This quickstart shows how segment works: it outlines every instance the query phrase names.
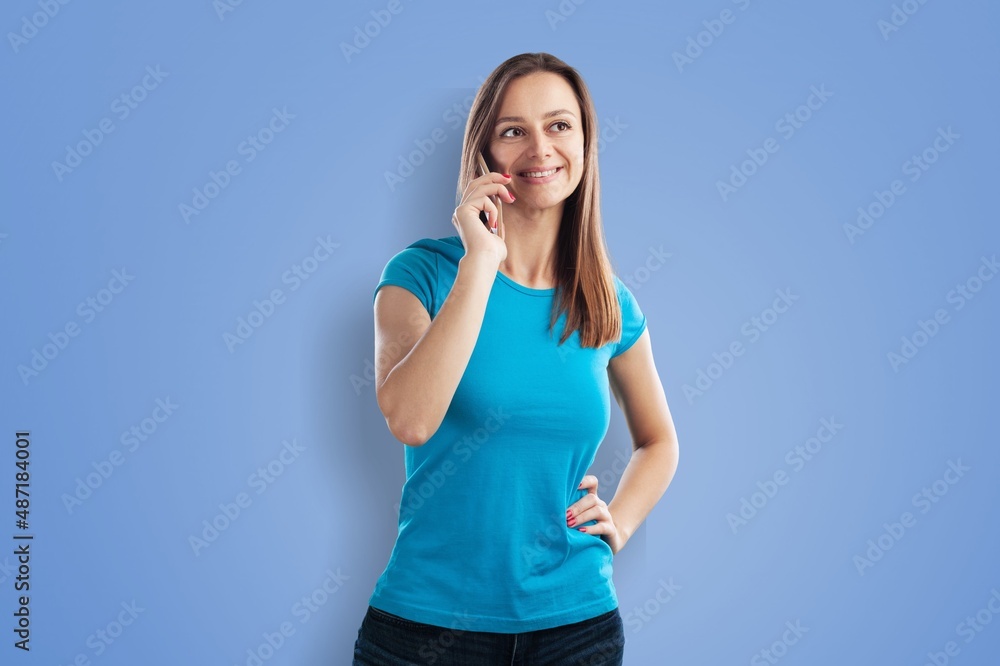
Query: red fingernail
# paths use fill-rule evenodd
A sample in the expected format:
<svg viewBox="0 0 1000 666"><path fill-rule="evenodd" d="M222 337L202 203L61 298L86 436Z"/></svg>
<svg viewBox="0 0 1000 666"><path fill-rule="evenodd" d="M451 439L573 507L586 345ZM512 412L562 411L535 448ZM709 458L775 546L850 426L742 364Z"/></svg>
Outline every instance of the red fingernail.
<svg viewBox="0 0 1000 666"><path fill-rule="evenodd" d="M505 178L509 178L511 177L510 174L502 174Z"/></svg>
<svg viewBox="0 0 1000 666"><path fill-rule="evenodd" d="M574 518L572 518L568 520L567 525L571 527L574 525L575 525L576 521Z"/></svg>
<svg viewBox="0 0 1000 666"><path fill-rule="evenodd" d="M586 532L586 528L582 527L577 529L579 530L577 531Z"/></svg>

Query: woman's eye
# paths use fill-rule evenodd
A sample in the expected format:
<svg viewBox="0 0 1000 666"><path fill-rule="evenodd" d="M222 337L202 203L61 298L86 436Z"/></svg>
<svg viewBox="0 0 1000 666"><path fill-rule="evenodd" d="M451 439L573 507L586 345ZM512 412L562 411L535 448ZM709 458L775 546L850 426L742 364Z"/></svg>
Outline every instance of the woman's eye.
<svg viewBox="0 0 1000 666"><path fill-rule="evenodd" d="M573 127L565 121L558 121L551 126L552 127L564 126L558 131L564 132ZM501 132L500 137L509 137L514 136L509 133L511 132L521 132L520 128L515 127L511 127Z"/></svg>

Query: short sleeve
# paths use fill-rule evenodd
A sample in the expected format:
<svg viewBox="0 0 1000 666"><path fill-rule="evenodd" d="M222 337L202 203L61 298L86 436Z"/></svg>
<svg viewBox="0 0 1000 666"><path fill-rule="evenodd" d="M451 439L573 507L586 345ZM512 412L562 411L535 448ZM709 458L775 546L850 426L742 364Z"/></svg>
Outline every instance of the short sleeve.
<svg viewBox="0 0 1000 666"><path fill-rule="evenodd" d="M622 312L622 334L619 342L615 343L611 357L611 359L627 351L639 338L646 329L647 325L646 317L641 310L636 299L630 290L616 275L615 282L618 289L619 300Z"/></svg>
<svg viewBox="0 0 1000 666"><path fill-rule="evenodd" d="M435 286L437 275L437 254L423 248L407 247L392 257L385 266L373 295L373 303L379 289L387 285L395 285L405 288L416 296L433 317L434 311L434 304Z"/></svg>

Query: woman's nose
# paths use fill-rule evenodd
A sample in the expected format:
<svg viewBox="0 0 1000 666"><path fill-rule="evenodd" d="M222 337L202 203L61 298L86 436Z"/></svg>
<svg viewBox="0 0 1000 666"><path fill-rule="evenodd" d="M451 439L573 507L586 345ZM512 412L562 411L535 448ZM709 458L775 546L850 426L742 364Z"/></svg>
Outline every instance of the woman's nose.
<svg viewBox="0 0 1000 666"><path fill-rule="evenodd" d="M532 141L529 151L532 158L539 158L544 159L550 157L552 152L551 143L547 138L543 136Z"/></svg>

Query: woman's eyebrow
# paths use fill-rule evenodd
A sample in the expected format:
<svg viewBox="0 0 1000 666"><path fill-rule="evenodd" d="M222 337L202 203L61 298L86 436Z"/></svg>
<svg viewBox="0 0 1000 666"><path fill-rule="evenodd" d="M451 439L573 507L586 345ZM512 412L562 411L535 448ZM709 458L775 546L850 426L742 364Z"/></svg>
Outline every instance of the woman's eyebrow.
<svg viewBox="0 0 1000 666"><path fill-rule="evenodd" d="M568 115L573 117L577 117L570 111L565 109L557 109L559 110L550 111L542 115L543 119L559 115ZM524 117L514 116L507 116L498 119L495 124L496 125L506 122L525 122Z"/></svg>

